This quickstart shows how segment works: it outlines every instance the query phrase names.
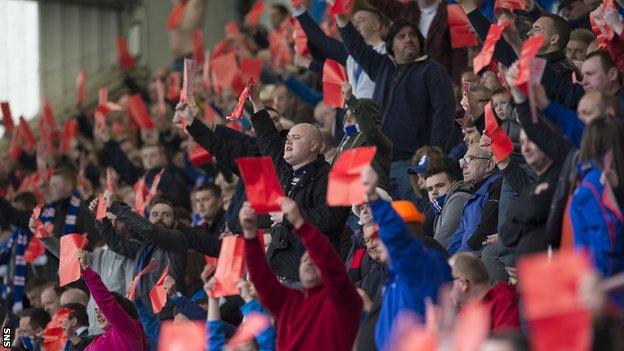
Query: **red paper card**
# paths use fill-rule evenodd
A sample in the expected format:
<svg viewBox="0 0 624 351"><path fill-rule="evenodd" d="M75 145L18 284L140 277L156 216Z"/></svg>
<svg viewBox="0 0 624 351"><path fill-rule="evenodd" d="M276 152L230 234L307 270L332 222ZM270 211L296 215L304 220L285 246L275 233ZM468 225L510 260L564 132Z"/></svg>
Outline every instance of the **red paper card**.
<svg viewBox="0 0 624 351"><path fill-rule="evenodd" d="M166 25L167 29L171 30L176 28L180 26L184 18L184 16L187 4L182 2L178 2L178 4L173 7L166 23Z"/></svg>
<svg viewBox="0 0 624 351"><path fill-rule="evenodd" d="M134 94L128 98L128 108L131 116L140 128L150 130L154 128L154 124L145 104L140 94Z"/></svg>
<svg viewBox="0 0 624 351"><path fill-rule="evenodd" d="M354 204L362 204L365 200L366 190L360 179L360 174L363 168L371 164L377 150L375 146L369 147L362 147L349 150L341 153L332 168L329 174L327 193L327 204L331 206L350 206Z"/></svg>
<svg viewBox="0 0 624 351"><path fill-rule="evenodd" d="M43 333L44 341L44 346L45 350L63 350L67 341L67 337L65 336L63 331L62 324L63 320L67 318L72 311L71 309L67 308L60 308L55 314L50 322L46 326Z"/></svg>
<svg viewBox="0 0 624 351"><path fill-rule="evenodd" d="M42 117L39 122L40 131L42 139L47 141L51 141L54 139L54 135L56 131L56 126L55 121L53 115L52 108L49 100L45 100L42 109Z"/></svg>
<svg viewBox="0 0 624 351"><path fill-rule="evenodd" d="M244 89L240 96L237 104L234 110L230 115L226 116L226 119L231 120L237 120L242 118L244 109L244 105L245 101L249 98L249 88L254 82L252 78Z"/></svg>
<svg viewBox="0 0 624 351"><path fill-rule="evenodd" d="M159 333L158 351L202 351L206 350L206 335L204 323L191 321L182 323L178 323L171 321L164 321L161 325Z"/></svg>
<svg viewBox="0 0 624 351"><path fill-rule="evenodd" d="M145 267L138 273L134 276L127 290L127 298L132 301L136 298L136 290L141 277L147 273L152 271L158 267L158 263L153 257L146 267Z"/></svg>
<svg viewBox="0 0 624 351"><path fill-rule="evenodd" d="M525 10L526 8L526 0L496 0L494 5L494 9L506 9L514 11L515 10Z"/></svg>
<svg viewBox="0 0 624 351"><path fill-rule="evenodd" d="M245 343L249 341L254 339L271 325L271 323L265 314L258 312L253 311L246 315L243 322L239 327L236 332L229 341L228 344L229 347L234 350L237 346Z"/></svg>
<svg viewBox="0 0 624 351"><path fill-rule="evenodd" d="M78 136L79 131L79 127L78 122L74 119L68 119L64 121L63 129L63 133L59 147L60 154L66 155L68 153L71 142Z"/></svg>
<svg viewBox="0 0 624 351"><path fill-rule="evenodd" d="M490 308L485 304L478 302L476 302L463 307L458 317L453 339L455 344L454 350L478 350L480 346L487 337L490 331Z"/></svg>
<svg viewBox="0 0 624 351"><path fill-rule="evenodd" d="M234 21L230 21L225 24L225 25L224 29L226 38L230 40L235 40L239 39L241 35L240 30L238 24Z"/></svg>
<svg viewBox="0 0 624 351"><path fill-rule="evenodd" d="M447 5L448 19L449 29L451 37L451 43L453 48L472 47L477 45L478 38L471 25L470 22L461 5L455 4Z"/></svg>
<svg viewBox="0 0 624 351"><path fill-rule="evenodd" d="M242 61L240 70L242 81L248 81L253 78L255 81L260 81L260 77L262 70L264 66L264 61L260 59L254 59L246 58Z"/></svg>
<svg viewBox="0 0 624 351"><path fill-rule="evenodd" d="M330 7L329 12L330 15L338 15L347 13L351 13L352 9L353 9L354 1L352 0L335 0L333 5Z"/></svg>
<svg viewBox="0 0 624 351"><path fill-rule="evenodd" d="M45 251L45 246L41 240L35 236L31 238L25 251L23 256L25 263L31 263L38 259Z"/></svg>
<svg viewBox="0 0 624 351"><path fill-rule="evenodd" d="M169 275L169 265L167 265L163 271L160 277L152 289L149 294L151 302L153 313L159 313L167 302L167 297L166 292L164 286L164 282L165 278Z"/></svg>
<svg viewBox="0 0 624 351"><path fill-rule="evenodd" d="M193 149L189 153L188 157L191 164L195 166L200 166L212 162L212 155L206 150L198 144L194 143Z"/></svg>
<svg viewBox="0 0 624 351"><path fill-rule="evenodd" d="M203 33L201 30L198 30L193 33L193 56L194 60L198 62L198 64L202 64L207 56L205 56Z"/></svg>
<svg viewBox="0 0 624 351"><path fill-rule="evenodd" d="M195 106L194 93L194 79L197 68L197 62L193 60L185 59L184 62L184 68L183 83L182 90L180 94L180 102L184 102L191 106Z"/></svg>
<svg viewBox="0 0 624 351"><path fill-rule="evenodd" d="M245 16L245 20L248 25L252 27L258 26L257 25L261 17L265 10L265 5L264 0L257 0L254 4L250 10Z"/></svg>
<svg viewBox="0 0 624 351"><path fill-rule="evenodd" d="M507 27L511 24L511 20L506 20L500 23L495 23L490 26L487 36L483 44L482 49L474 58L473 62L474 70L475 74L479 74L479 72L490 64L495 48L496 43L497 43L505 29Z"/></svg>
<svg viewBox="0 0 624 351"><path fill-rule="evenodd" d="M21 140L25 143L24 148L27 149L32 149L36 146L37 142L34 134L28 122L24 118L22 115L19 119L19 124L18 126Z"/></svg>
<svg viewBox="0 0 624 351"><path fill-rule="evenodd" d="M277 211L281 211L279 204L279 199L284 196L283 190L272 161L270 157L265 157L253 158L239 158L235 161L239 168L241 176L245 185L247 197L255 211L259 214Z"/></svg>
<svg viewBox="0 0 624 351"><path fill-rule="evenodd" d="M239 293L236 286L239 279L241 279L243 274L243 259L244 239L237 236L227 236L222 239L221 249L219 256L217 268L215 274L215 287L210 296L214 298L226 296L238 295Z"/></svg>
<svg viewBox="0 0 624 351"><path fill-rule="evenodd" d="M76 86L77 84L77 101L79 104L84 103L84 102L86 95L86 89L85 87L86 83L86 79L87 73L85 69L81 69L78 74L77 79Z"/></svg>
<svg viewBox="0 0 624 351"><path fill-rule="evenodd" d="M498 161L501 161L507 158L512 152L514 148L512 141L503 129L498 125L490 102L485 107L485 134L492 140L491 149L493 154Z"/></svg>
<svg viewBox="0 0 624 351"><path fill-rule="evenodd" d="M7 132L12 132L14 127L14 124L10 108L9 102L3 101L5 102L0 102L0 107L3 115L3 119L4 127Z"/></svg>
<svg viewBox="0 0 624 351"><path fill-rule="evenodd" d="M211 60L211 70L215 76L216 80L215 82L216 86L223 88L231 87L236 78L239 73L239 70L235 52L229 52L231 53L224 54L218 57Z"/></svg>
<svg viewBox="0 0 624 351"><path fill-rule="evenodd" d="M86 245L88 241L85 235L77 234L69 234L61 236L60 241L59 274L59 284L62 286L80 279L81 274L79 260L78 262L77 253L78 249L83 249Z"/></svg>
<svg viewBox="0 0 624 351"><path fill-rule="evenodd" d="M118 59L120 65L123 70L128 70L134 67L136 63L134 58L130 54L127 43L124 37L118 37L117 40Z"/></svg>
<svg viewBox="0 0 624 351"><path fill-rule="evenodd" d="M300 24L299 21L294 21L294 28L293 35L295 43L295 52L299 55L303 56L309 53L308 41L307 37Z"/></svg>
<svg viewBox="0 0 624 351"><path fill-rule="evenodd" d="M105 200L103 194L100 194L98 198L98 204L96 214L96 218L97 220L101 220L105 218L106 217L107 209Z"/></svg>
<svg viewBox="0 0 624 351"><path fill-rule="evenodd" d="M344 106L344 97L341 90L342 85L347 79L347 75L344 67L334 60L328 59L324 62L323 73L323 101L326 105L341 108Z"/></svg>
<svg viewBox="0 0 624 351"><path fill-rule="evenodd" d="M532 61L538 53L543 42L544 38L541 34L530 38L525 41L522 48L519 60L519 72L515 82L515 84L521 91L524 95L528 94L528 85L530 74L530 67Z"/></svg>

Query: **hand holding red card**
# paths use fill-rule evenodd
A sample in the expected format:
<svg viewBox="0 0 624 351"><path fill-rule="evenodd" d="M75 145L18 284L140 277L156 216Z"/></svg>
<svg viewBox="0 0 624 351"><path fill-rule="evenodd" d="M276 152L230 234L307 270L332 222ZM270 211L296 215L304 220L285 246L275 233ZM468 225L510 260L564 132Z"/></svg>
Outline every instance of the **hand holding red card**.
<svg viewBox="0 0 624 351"><path fill-rule="evenodd" d="M447 5L448 19L449 29L451 37L451 44L453 48L472 47L477 45L477 36L471 26L470 22L461 5L457 4L450 5Z"/></svg>
<svg viewBox="0 0 624 351"><path fill-rule="evenodd" d="M217 268L215 274L215 286L212 292L211 297L215 298L219 297L237 295L239 294L237 287L238 280L242 278L244 258L243 257L244 239L238 236L227 236L222 239L221 249L219 255Z"/></svg>
<svg viewBox="0 0 624 351"><path fill-rule="evenodd" d="M264 0L257 0L254 4L250 10L245 16L245 20L249 26L253 27L257 26L258 23L261 17L265 10L265 4Z"/></svg>
<svg viewBox="0 0 624 351"><path fill-rule="evenodd" d="M487 36L483 44L481 52L475 56L473 62L474 70L475 74L479 74L481 70L489 65L492 59L496 43L497 43L505 29L511 24L511 20L506 20L499 23L495 23L490 26Z"/></svg>
<svg viewBox="0 0 624 351"><path fill-rule="evenodd" d="M226 119L231 120L236 120L241 119L243 115L244 105L245 101L249 98L249 92L250 86L255 83L254 82L253 78L252 78L244 89L239 97L238 103L237 104L234 110L230 115L226 116Z"/></svg>
<svg viewBox="0 0 624 351"><path fill-rule="evenodd" d="M138 283L142 276L147 273L152 271L158 267L158 263L153 257L146 267L144 267L141 271L134 276L127 290L127 298L132 301L136 298L136 291Z"/></svg>
<svg viewBox="0 0 624 351"><path fill-rule="evenodd" d="M519 61L518 75L515 82L516 87L526 96L528 93L528 84L530 76L530 72L531 62L539 52L541 46L544 41L544 36L538 35L530 38L525 41L522 48L520 56Z"/></svg>
<svg viewBox="0 0 624 351"><path fill-rule="evenodd" d="M185 103L190 106L195 106L194 93L194 79L197 68L197 62L189 59L185 59L184 64L183 85L179 101Z"/></svg>
<svg viewBox="0 0 624 351"><path fill-rule="evenodd" d="M331 206L350 206L354 204L362 204L365 200L366 189L360 180L360 174L363 168L370 165L377 150L373 145L372 147L362 147L349 150L341 153L333 166L329 174L327 194L327 204Z"/></svg>
<svg viewBox="0 0 624 351"><path fill-rule="evenodd" d="M354 0L334 0L334 4L330 7L329 12L330 15L339 15L348 13L352 12L353 7L354 3Z"/></svg>
<svg viewBox="0 0 624 351"><path fill-rule="evenodd" d="M271 158L267 157L262 157L258 158L239 158L235 160L239 168L244 184L248 200L256 212L260 214L271 212L282 211L278 200L285 195L284 193Z"/></svg>
<svg viewBox="0 0 624 351"><path fill-rule="evenodd" d="M3 101L4 102L0 102L0 106L3 116L4 129L11 133L14 127L14 124L10 108L9 102Z"/></svg>
<svg viewBox="0 0 624 351"><path fill-rule="evenodd" d="M159 313L167 302L167 295L164 286L164 282L165 278L169 275L169 265L167 265L163 271L159 279L156 283L152 289L149 294L151 302L153 313Z"/></svg>
<svg viewBox="0 0 624 351"><path fill-rule="evenodd" d="M490 101L485 107L485 135L489 137L492 141L491 148L493 154L497 161L504 161L512 152L514 147L512 141L503 129L498 125Z"/></svg>
<svg viewBox="0 0 624 351"><path fill-rule="evenodd" d="M154 124L145 104L140 94L134 94L128 98L128 102L127 102L130 115L140 128L150 130L154 128Z"/></svg>
<svg viewBox="0 0 624 351"><path fill-rule="evenodd" d="M346 69L336 61L330 59L326 59L323 69L323 102L327 105L339 108L344 107L344 97L342 93L342 86L347 79Z"/></svg>
<svg viewBox="0 0 624 351"><path fill-rule="evenodd" d="M81 275L80 266L77 256L78 249L84 249L88 242L86 236L87 235L75 234L68 234L61 236L60 241L59 273L59 284L63 286L79 279Z"/></svg>

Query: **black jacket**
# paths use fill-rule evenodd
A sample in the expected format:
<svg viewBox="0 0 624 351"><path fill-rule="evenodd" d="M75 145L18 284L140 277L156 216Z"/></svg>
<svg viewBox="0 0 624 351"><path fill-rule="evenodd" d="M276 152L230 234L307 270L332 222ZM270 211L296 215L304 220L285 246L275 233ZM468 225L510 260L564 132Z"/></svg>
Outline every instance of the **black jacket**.
<svg viewBox="0 0 624 351"><path fill-rule="evenodd" d="M326 203L328 174L331 167L321 154L316 160L304 167L308 170L293 188L288 192L287 196L294 200L298 205L307 222L319 229L322 233L328 236L336 248L345 225L349 209L344 207L329 207ZM271 232L272 240L267 253L269 261L273 270L278 276L298 280L298 271L299 261L304 249L298 237L293 233L291 224L285 219L283 223L274 227ZM277 174L283 187L290 183L293 175L293 168L283 159L284 149L284 141L266 110L261 110L252 117L252 123L257 136L258 147L261 155L271 157L276 169Z"/></svg>

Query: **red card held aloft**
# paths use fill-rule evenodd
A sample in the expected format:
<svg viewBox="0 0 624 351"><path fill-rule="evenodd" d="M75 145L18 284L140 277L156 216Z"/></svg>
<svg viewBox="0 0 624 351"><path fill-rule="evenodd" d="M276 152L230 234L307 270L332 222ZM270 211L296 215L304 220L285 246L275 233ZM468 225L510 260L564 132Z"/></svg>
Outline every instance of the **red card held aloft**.
<svg viewBox="0 0 624 351"><path fill-rule="evenodd" d="M235 21L230 21L225 24L225 25L224 29L226 38L232 40L236 40L241 37L240 29L238 25Z"/></svg>
<svg viewBox="0 0 624 351"><path fill-rule="evenodd" d="M239 327L236 332L229 341L228 344L229 347L234 350L238 346L252 340L260 334L270 326L270 322L265 314L258 312L253 311L246 315L243 322Z"/></svg>
<svg viewBox="0 0 624 351"><path fill-rule="evenodd" d="M67 308L60 308L55 314L50 322L46 326L43 333L44 341L44 348L47 350L63 350L67 341L67 337L65 335L63 331L62 324L63 320L67 318L72 311L71 309Z"/></svg>
<svg viewBox="0 0 624 351"><path fill-rule="evenodd" d="M103 194L100 194L98 198L98 202L96 214L96 218L97 220L101 220L105 218L106 217L107 209L105 200Z"/></svg>
<svg viewBox="0 0 624 351"><path fill-rule="evenodd" d="M194 144L193 149L189 153L188 157L190 163L194 166L200 166L212 162L212 155L206 150L198 144Z"/></svg>
<svg viewBox="0 0 624 351"><path fill-rule="evenodd" d="M496 0L494 5L494 9L506 9L514 11L515 10L525 10L526 8L526 0Z"/></svg>
<svg viewBox="0 0 624 351"><path fill-rule="evenodd" d="M476 34L472 28L470 22L461 5L455 4L447 5L448 19L449 29L451 37L451 44L453 48L472 47L476 46L478 39Z"/></svg>
<svg viewBox="0 0 624 351"><path fill-rule="evenodd" d="M180 26L183 20L186 9L187 4L183 2L178 2L172 9L168 18L166 25L167 29L171 30L176 28Z"/></svg>
<svg viewBox="0 0 624 351"><path fill-rule="evenodd" d="M281 211L279 204L279 199L284 196L284 193L271 158L267 157L251 158L239 158L235 161L239 168L241 176L243 180L248 200L257 213L265 213L277 211Z"/></svg>
<svg viewBox="0 0 624 351"><path fill-rule="evenodd" d="M159 313L167 302L167 298L166 293L164 286L164 282L165 278L169 275L169 265L167 265L163 271L160 277L152 289L149 294L151 302L153 313Z"/></svg>
<svg viewBox="0 0 624 351"><path fill-rule="evenodd" d="M158 351L204 351L206 348L206 335L204 323L190 321L182 323L179 323L171 321L164 321L161 325L159 333Z"/></svg>
<svg viewBox="0 0 624 351"><path fill-rule="evenodd" d="M483 44L482 49L474 58L473 61L474 70L475 74L479 74L481 70L489 65L492 59L496 43L497 43L505 29L507 27L511 24L511 20L506 20L500 23L495 23L490 26L487 36Z"/></svg>
<svg viewBox="0 0 624 351"><path fill-rule="evenodd" d="M528 93L528 84L530 77L530 70L532 61L538 53L542 44L544 40L544 36L538 35L530 38L525 41L522 48L519 60L518 76L516 78L515 84L518 89L526 96Z"/></svg>
<svg viewBox="0 0 624 351"><path fill-rule="evenodd" d="M214 298L226 296L238 295L239 293L236 286L239 279L241 279L243 274L243 259L244 239L238 236L227 236L222 239L220 254L219 255L217 268L215 274L215 287L210 296Z"/></svg>
<svg viewBox="0 0 624 351"><path fill-rule="evenodd" d="M260 77L262 70L264 67L264 61L260 59L246 58L242 60L240 69L241 77L244 81L248 81L253 78L255 81L260 81Z"/></svg>
<svg viewBox="0 0 624 351"><path fill-rule="evenodd" d="M215 76L215 84L222 88L227 88L231 87L236 78L239 73L239 69L235 51L230 53L224 54L218 57L211 60L211 70Z"/></svg>
<svg viewBox="0 0 624 351"><path fill-rule="evenodd" d="M27 246L23 256L25 263L31 263L38 259L45 251L45 246L41 240L35 236L32 237Z"/></svg>
<svg viewBox="0 0 624 351"><path fill-rule="evenodd" d="M195 74L197 70L197 62L189 59L184 59L184 68L182 89L180 93L180 102L184 102L191 106L195 106L194 93L194 80Z"/></svg>
<svg viewBox="0 0 624 351"><path fill-rule="evenodd" d="M505 160L512 152L514 148L512 141L503 129L498 124L491 105L489 101L485 108L485 134L492 140L491 149L493 154L498 161Z"/></svg>
<svg viewBox="0 0 624 351"><path fill-rule="evenodd" d="M128 102L127 102L130 115L140 128L150 130L154 128L154 124L145 104L140 94L134 94L128 98Z"/></svg>
<svg viewBox="0 0 624 351"><path fill-rule="evenodd" d="M242 118L244 109L244 105L245 101L249 98L249 92L250 86L255 83L254 82L253 78L252 78L242 92L239 97L238 102L234 110L230 115L226 116L226 119L231 120L237 120Z"/></svg>
<svg viewBox="0 0 624 351"><path fill-rule="evenodd" d="M11 133L14 127L14 122L12 116L10 107L9 102L5 101L1 102L0 103L0 108L2 112L3 118L3 122L5 130Z"/></svg>
<svg viewBox="0 0 624 351"><path fill-rule="evenodd" d="M126 40L124 37L117 37L117 47L119 64L123 70L128 70L134 67L136 63L135 59L130 54Z"/></svg>
<svg viewBox="0 0 624 351"><path fill-rule="evenodd" d="M65 155L68 153L71 142L78 136L79 128L78 122L74 119L68 119L64 121L63 132L60 145L59 146L59 150L61 154Z"/></svg>
<svg viewBox="0 0 624 351"><path fill-rule="evenodd" d="M257 25L261 17L265 10L265 4L264 0L257 0L254 4L250 10L245 16L245 20L248 25L252 27L258 26Z"/></svg>
<svg viewBox="0 0 624 351"><path fill-rule="evenodd" d="M24 118L22 115L19 119L19 124L18 126L21 140L25 143L24 148L27 149L32 149L36 146L37 142L34 134L28 122Z"/></svg>
<svg viewBox="0 0 624 351"><path fill-rule="evenodd" d="M323 101L326 105L341 108L344 106L344 97L341 90L342 85L347 79L346 69L336 61L329 59L327 59L324 64L323 69Z"/></svg>
<svg viewBox="0 0 624 351"><path fill-rule="evenodd" d="M138 273L134 276L127 290L127 298L132 301L136 298L136 291L139 281L143 275L151 271L152 271L158 267L158 263L153 257L150 262Z"/></svg>
<svg viewBox="0 0 624 351"><path fill-rule="evenodd" d="M87 73L85 69L81 69L78 74L76 83L77 87L77 93L76 97L79 104L84 103L84 102L86 95L86 81Z"/></svg>
<svg viewBox="0 0 624 351"><path fill-rule="evenodd" d="M377 150L375 146L370 147L362 147L349 150L341 153L332 168L329 174L327 193L327 204L331 206L350 206L354 204L362 204L365 200L366 188L361 184L360 175L363 168L371 164Z"/></svg>
<svg viewBox="0 0 624 351"><path fill-rule="evenodd" d="M77 234L68 234L61 236L60 241L59 274L59 284L62 286L75 281L79 279L81 275L80 267L77 255L77 251L84 248L88 242L85 235Z"/></svg>
<svg viewBox="0 0 624 351"><path fill-rule="evenodd" d="M353 0L334 0L334 4L330 7L329 12L330 15L339 15L351 12L353 8L354 2Z"/></svg>
<svg viewBox="0 0 624 351"><path fill-rule="evenodd" d="M294 26L293 35L295 43L295 52L299 55L303 56L309 53L308 41L307 37L300 24L299 21L295 21Z"/></svg>

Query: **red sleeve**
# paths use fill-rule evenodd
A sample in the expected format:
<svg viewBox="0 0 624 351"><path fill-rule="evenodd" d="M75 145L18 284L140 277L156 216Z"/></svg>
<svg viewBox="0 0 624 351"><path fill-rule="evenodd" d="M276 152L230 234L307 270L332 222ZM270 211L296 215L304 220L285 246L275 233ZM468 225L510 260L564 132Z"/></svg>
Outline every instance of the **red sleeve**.
<svg viewBox="0 0 624 351"><path fill-rule="evenodd" d="M244 249L245 261L251 280L257 292L262 305L264 306L277 316L279 316L281 308L284 304L285 300L291 292L277 280L266 259L263 248L258 238L251 239L245 239Z"/></svg>
<svg viewBox="0 0 624 351"><path fill-rule="evenodd" d="M514 289L511 287L503 283L499 283L493 290L492 307L492 331L494 332L506 330L515 330L520 328L519 312L517 304L518 300Z"/></svg>
<svg viewBox="0 0 624 351"><path fill-rule="evenodd" d="M606 48L610 54L612 58L616 64L621 74L624 74L624 38L622 38L623 32L622 35L614 35L612 40L607 42L607 46Z"/></svg>

